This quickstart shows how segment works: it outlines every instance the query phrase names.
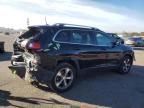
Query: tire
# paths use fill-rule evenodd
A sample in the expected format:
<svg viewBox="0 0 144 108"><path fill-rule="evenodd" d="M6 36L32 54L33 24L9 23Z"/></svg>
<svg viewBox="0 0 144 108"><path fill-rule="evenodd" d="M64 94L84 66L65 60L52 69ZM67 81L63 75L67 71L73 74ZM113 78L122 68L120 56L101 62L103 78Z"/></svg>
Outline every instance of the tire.
<svg viewBox="0 0 144 108"><path fill-rule="evenodd" d="M76 69L71 65L67 63L60 63L55 70L55 74L52 80L49 85L52 90L60 93L68 90L73 86L76 76Z"/></svg>
<svg viewBox="0 0 144 108"><path fill-rule="evenodd" d="M125 56L122 61L118 71L120 74L128 74L130 72L133 61L133 59L129 56Z"/></svg>

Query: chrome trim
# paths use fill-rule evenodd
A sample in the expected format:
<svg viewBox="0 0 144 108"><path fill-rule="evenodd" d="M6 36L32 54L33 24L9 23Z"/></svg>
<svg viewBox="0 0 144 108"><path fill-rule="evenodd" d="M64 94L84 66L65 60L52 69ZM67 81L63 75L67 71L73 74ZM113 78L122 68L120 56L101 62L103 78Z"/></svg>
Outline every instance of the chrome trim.
<svg viewBox="0 0 144 108"><path fill-rule="evenodd" d="M18 58L23 55L12 55L12 58Z"/></svg>
<svg viewBox="0 0 144 108"><path fill-rule="evenodd" d="M17 62L13 61L13 65L25 65L25 62Z"/></svg>
<svg viewBox="0 0 144 108"><path fill-rule="evenodd" d="M62 29L58 31L57 31L54 36L52 40L53 42L62 43L72 44L85 45L98 46L103 46L112 47L112 45L101 45L87 44L78 43L66 42L56 41L55 39L59 32L60 34L61 31L68 30L79 30L84 31L80 29ZM91 31L95 32L95 30L83 30L86 31Z"/></svg>
<svg viewBox="0 0 144 108"><path fill-rule="evenodd" d="M97 28L89 26L82 25L72 24L61 23L57 23L53 25L56 26L60 26L73 27L78 27L90 29L97 29Z"/></svg>

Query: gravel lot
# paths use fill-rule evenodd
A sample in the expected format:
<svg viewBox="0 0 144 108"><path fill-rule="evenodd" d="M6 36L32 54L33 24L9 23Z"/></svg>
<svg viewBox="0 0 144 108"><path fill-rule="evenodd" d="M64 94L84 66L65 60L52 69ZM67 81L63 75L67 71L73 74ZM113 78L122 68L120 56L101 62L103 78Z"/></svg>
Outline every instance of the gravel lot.
<svg viewBox="0 0 144 108"><path fill-rule="evenodd" d="M61 107L68 108L90 107L95 108L144 108L144 50L136 49L135 51L136 61L135 61L130 74L126 75L121 75L111 71L112 70L101 71L89 70L89 72L83 72L80 76L79 74L78 79L75 84L73 88L67 92L61 94L57 94L52 92L47 88L38 88L34 87L27 83L22 79L21 79L17 76L14 77L8 68L8 65L10 65L10 59L12 52L12 44L16 37L17 36L4 36L0 34L0 41L6 41L5 45L6 53L2 54L0 54L0 108L2 107L14 108L18 107L21 108L46 108L50 107L57 108L63 108Z"/></svg>

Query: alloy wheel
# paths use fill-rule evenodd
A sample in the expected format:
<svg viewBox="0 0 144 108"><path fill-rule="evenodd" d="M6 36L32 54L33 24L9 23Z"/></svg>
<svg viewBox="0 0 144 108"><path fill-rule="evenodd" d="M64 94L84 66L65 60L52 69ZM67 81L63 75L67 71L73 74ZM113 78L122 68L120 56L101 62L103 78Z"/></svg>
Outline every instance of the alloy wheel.
<svg viewBox="0 0 144 108"><path fill-rule="evenodd" d="M125 60L123 62L123 72L128 72L131 66L131 62L130 58L125 58Z"/></svg>
<svg viewBox="0 0 144 108"><path fill-rule="evenodd" d="M72 84L73 80L74 77L73 72L70 68L63 68L59 70L55 77L55 84L57 88L62 89L66 89L67 88Z"/></svg>

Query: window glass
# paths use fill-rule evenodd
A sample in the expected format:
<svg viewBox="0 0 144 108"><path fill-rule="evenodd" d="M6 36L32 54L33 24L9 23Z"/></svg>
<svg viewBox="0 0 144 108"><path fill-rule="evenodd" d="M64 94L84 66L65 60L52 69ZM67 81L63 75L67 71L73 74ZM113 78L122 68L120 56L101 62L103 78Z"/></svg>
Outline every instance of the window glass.
<svg viewBox="0 0 144 108"><path fill-rule="evenodd" d="M82 40L83 42L83 37L81 33L82 32L76 31L72 31L71 40L69 40L73 43L83 43Z"/></svg>
<svg viewBox="0 0 144 108"><path fill-rule="evenodd" d="M112 39L110 38L106 35L102 33L96 33L96 43L97 45L108 46L112 45Z"/></svg>
<svg viewBox="0 0 144 108"><path fill-rule="evenodd" d="M52 35L51 31L49 30L47 30L47 31L40 35L39 37L39 41L43 48L46 48L51 41Z"/></svg>
<svg viewBox="0 0 144 108"><path fill-rule="evenodd" d="M70 32L67 30L59 32L57 36L55 37L55 41L66 42L70 42Z"/></svg>
<svg viewBox="0 0 144 108"><path fill-rule="evenodd" d="M92 44L93 43L91 38L93 34L93 32L92 31L88 31L74 30L64 30L66 31L62 31L56 36L55 40L57 41L64 42L76 43L85 44Z"/></svg>
<svg viewBox="0 0 144 108"><path fill-rule="evenodd" d="M33 37L40 34L40 29L36 28L28 28L30 29L19 37L21 38L28 39L28 38Z"/></svg>
<svg viewBox="0 0 144 108"><path fill-rule="evenodd" d="M35 38L31 38L35 41L41 42L40 43L41 47L43 48L47 48L48 44L51 42L52 38L52 33L50 29L46 29L48 30L44 30L43 33L39 34L40 35L33 37Z"/></svg>

